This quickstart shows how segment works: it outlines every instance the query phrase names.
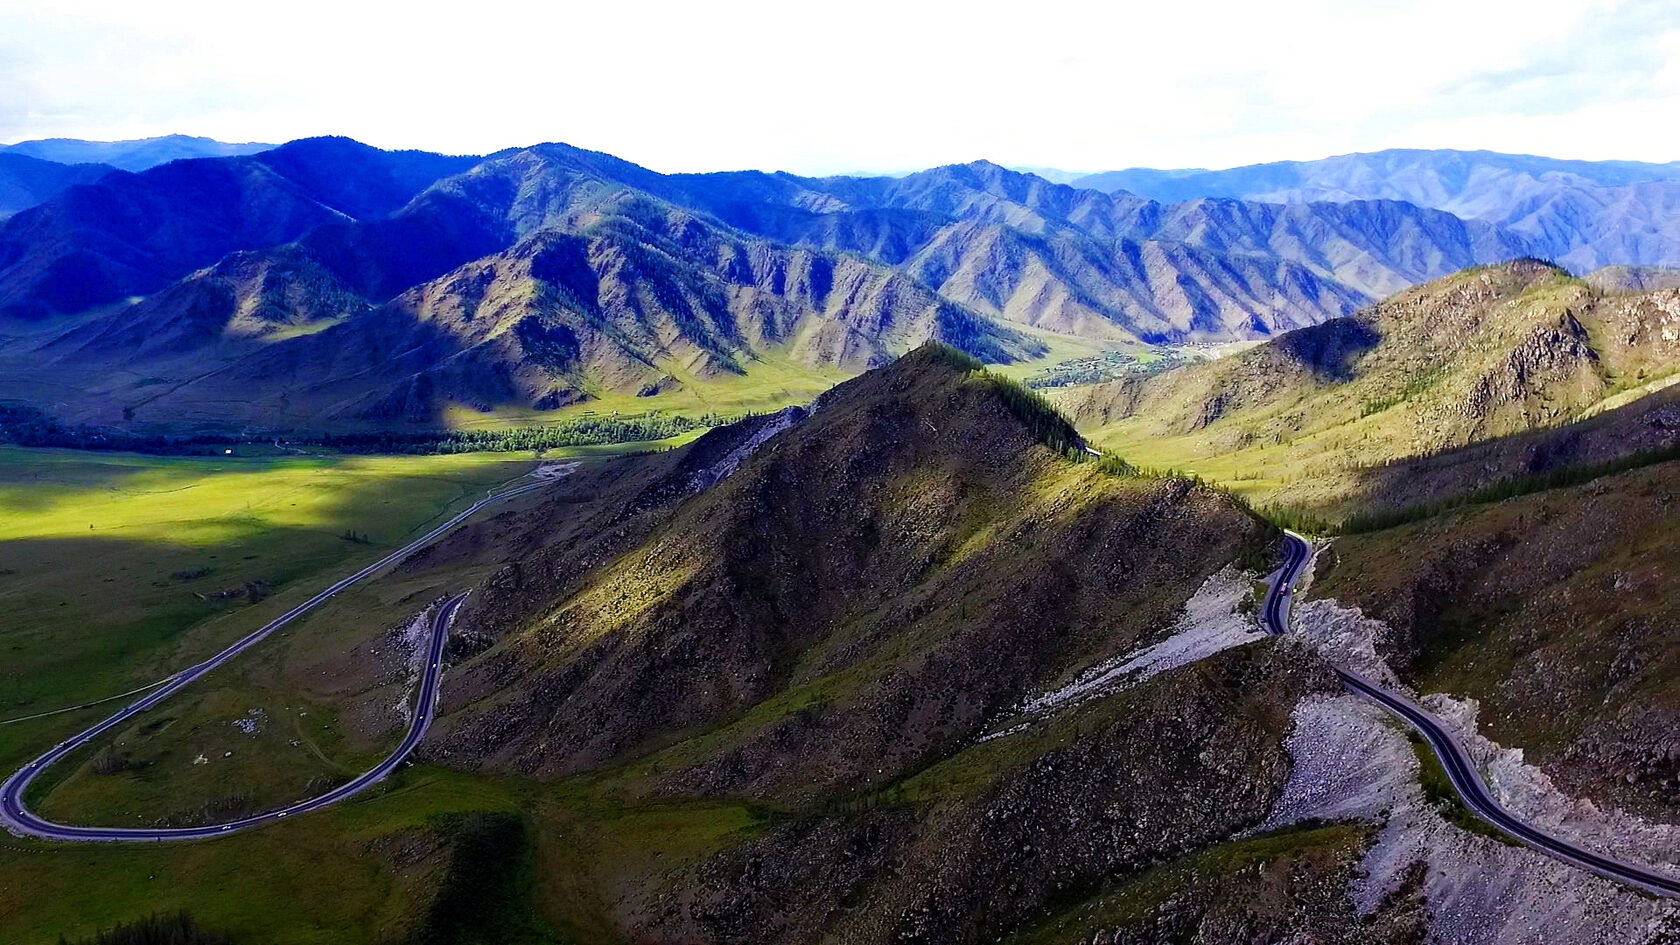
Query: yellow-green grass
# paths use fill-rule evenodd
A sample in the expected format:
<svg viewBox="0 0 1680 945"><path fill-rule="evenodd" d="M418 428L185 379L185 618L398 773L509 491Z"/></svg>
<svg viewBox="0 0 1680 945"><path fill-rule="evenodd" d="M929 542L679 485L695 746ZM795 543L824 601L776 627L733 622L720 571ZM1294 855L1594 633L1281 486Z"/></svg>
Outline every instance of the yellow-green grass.
<svg viewBox="0 0 1680 945"><path fill-rule="evenodd" d="M1049 367L1069 361L1092 357L1112 351L1121 351L1138 358L1140 362L1146 363L1160 358L1157 350L1141 342L1113 340L1107 341L1093 341L1020 326L1011 326L1044 343L1048 348L1042 356L1013 364L988 366L989 371L1016 380L1023 380Z"/></svg>
<svg viewBox="0 0 1680 945"><path fill-rule="evenodd" d="M710 414L729 416L751 412L762 413L809 402L833 386L854 376L857 372L801 364L783 351L772 349L743 364L746 373L698 376L673 364L661 365L681 386L652 396L604 389L590 390L591 400L552 411L500 408L487 412L460 404L447 409L444 421L449 428L494 430L561 422L592 416L635 416L658 412L695 417ZM1015 326L1048 346L1043 356L1014 364L993 366L990 370L1017 380L1055 364L1121 349L1146 361L1154 357L1153 348L1138 342L1097 342Z"/></svg>
<svg viewBox="0 0 1680 945"><path fill-rule="evenodd" d="M0 721L105 697L151 682L208 655L362 564L376 559L498 483L520 476L534 466L529 456L488 454L388 457L179 458L0 448L0 614ZM73 731L96 710L0 728L0 765L22 761L46 739ZM270 595L257 603L214 595L262 581ZM550 456L593 455L601 450L552 451Z"/></svg>
<svg viewBox="0 0 1680 945"><path fill-rule="evenodd" d="M207 842L158 845L66 845L27 843L0 837L0 940L21 945L55 942L60 934L79 937L114 922L156 912L188 909L207 927L230 930L240 943L363 943L385 940L411 916L425 896L427 876L408 876L369 850L379 838L426 825L429 816L453 812L514 809L519 786L443 771L412 769L395 776L371 795L340 806L268 827Z"/></svg>
<svg viewBox="0 0 1680 945"><path fill-rule="evenodd" d="M282 806L315 795L371 766L401 739L405 718L398 706L411 704L407 668L413 651L399 647L388 631L411 623L433 600L475 585L495 565L495 554L485 554L402 568L350 587L233 662L49 772L31 798L44 814L66 822L89 824L198 823ZM251 733L235 723L253 721Z"/></svg>
<svg viewBox="0 0 1680 945"><path fill-rule="evenodd" d="M1231 430L1215 430L1175 436L1160 436L1145 419L1130 418L1085 432L1090 443L1141 468L1182 470L1220 484L1253 501L1263 502L1288 487L1291 502L1335 502L1343 498L1352 480L1345 477L1359 469L1415 452L1404 444L1399 433L1379 413L1363 417L1354 416L1336 424L1276 442L1258 437L1247 445L1230 449ZM1286 403L1243 424L1257 429L1274 416L1299 408L1299 403Z"/></svg>
<svg viewBox="0 0 1680 945"><path fill-rule="evenodd" d="M272 809L318 794L373 765L374 755L347 753L337 713L326 706L283 691L220 686L202 691L187 690L104 739L92 754L121 760L120 769L101 773L95 764L61 764L67 776L51 791L32 792L31 801L42 815L64 822L117 826L205 823ZM250 733L236 726L236 722L252 723Z"/></svg>
<svg viewBox="0 0 1680 945"><path fill-rule="evenodd" d="M206 927L230 930L242 943L358 943L391 939L422 916L439 882L442 853L405 863L396 847L427 849L425 835L439 832L438 814L514 810L528 820L541 885L533 902L571 942L604 942L606 889L754 831L762 816L738 804L625 804L587 781L547 785L422 768L406 768L369 794L323 812L205 843L113 847L46 844L0 837L0 942L52 942L155 911L190 910ZM52 771L43 810L106 823L144 823L211 813L230 795L256 808L300 796L316 778L349 775L388 750L401 722L393 708L405 685L381 677L383 633L443 593L474 582L495 565L493 551L418 562L356 586L115 735L127 759L145 766L100 776L86 764L92 750ZM56 493L36 497L34 529L54 536L55 515L76 497L132 485L133 477L178 475L193 488L216 476L247 475L255 515L267 478L302 475L292 462L258 470L127 457L48 454L28 468L55 464ZM109 705L0 729L15 762L110 710ZM341 484L340 512L426 478L399 461L373 463L379 488ZM457 478L499 480L491 456L412 459L431 476ZM189 625L157 651L209 650L230 615ZM154 529L169 518L125 506L148 501L157 482L115 503L134 529ZM371 528L365 516L322 512L314 523L332 538L340 527ZM249 547L213 528L219 509L206 506L208 536L195 550ZM231 725L255 706L264 710L263 730L250 736ZM286 500L282 533L290 535L304 523ZM355 563L344 561L307 582L311 590ZM49 654L31 651L30 659L50 666ZM291 593L289 587L255 608L254 612ZM111 461L119 470L85 468ZM181 511L188 532L198 521Z"/></svg>
<svg viewBox="0 0 1680 945"><path fill-rule="evenodd" d="M0 940L19 945L45 945L156 911L188 910L207 928L228 930L241 945L354 945L394 939L422 913L442 878L436 857L407 864L391 851L435 830L440 815L475 812L518 812L528 819L536 852L535 908L561 933L561 941L592 945L619 940L608 917L608 905L626 886L757 834L766 817L746 805L705 801L627 804L580 780L548 785L421 766L403 769L369 793L335 807L209 842L122 846L39 844L0 837Z"/></svg>
<svg viewBox="0 0 1680 945"><path fill-rule="evenodd" d="M800 364L784 354L770 352L743 364L745 374L694 375L671 363L662 366L681 386L653 396L603 389L590 391L591 399L562 409L547 411L501 408L488 413L457 405L446 412L445 423L452 429L507 429L576 419L588 416L631 416L659 412L689 416L774 411L790 405L807 403L839 382L854 376L854 372Z"/></svg>

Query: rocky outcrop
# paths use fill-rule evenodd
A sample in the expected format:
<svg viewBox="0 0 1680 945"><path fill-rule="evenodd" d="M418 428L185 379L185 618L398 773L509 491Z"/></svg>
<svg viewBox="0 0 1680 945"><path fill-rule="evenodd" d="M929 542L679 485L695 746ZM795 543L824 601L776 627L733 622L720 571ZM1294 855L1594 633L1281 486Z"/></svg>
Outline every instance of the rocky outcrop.
<svg viewBox="0 0 1680 945"><path fill-rule="evenodd" d="M797 819L668 879L670 893L638 896L631 922L636 934L651 940L711 942L806 942L818 936L846 943L991 941L1049 904L1098 893L1108 882L1227 838L1261 818L1289 770L1279 746L1287 707L1307 692L1329 687L1329 677L1286 647L1270 641L1213 655L1192 669L1171 670L1120 696L1097 700L1040 732L1010 735L967 749L877 800L866 795L856 813Z"/></svg>

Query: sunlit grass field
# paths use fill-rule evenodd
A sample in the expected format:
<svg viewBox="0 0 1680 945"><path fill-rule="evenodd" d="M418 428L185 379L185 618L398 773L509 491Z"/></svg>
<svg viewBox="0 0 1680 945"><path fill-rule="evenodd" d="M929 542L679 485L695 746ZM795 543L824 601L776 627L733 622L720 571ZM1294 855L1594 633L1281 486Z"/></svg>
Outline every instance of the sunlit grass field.
<svg viewBox="0 0 1680 945"><path fill-rule="evenodd" d="M664 366L681 387L649 396L602 389L591 391L592 400L552 411L498 409L489 413L459 405L446 412L445 426L462 430L499 430L598 416L635 416L658 412L694 417L710 414L726 416L770 412L795 404L806 404L835 385L855 376L855 372L801 364L784 354L772 350L744 364L744 375L696 376L670 364ZM1014 364L989 366L990 371L1016 379L1025 378L1049 366L1114 350L1123 350L1146 362L1159 356L1156 350L1140 343L1095 342L1019 326L1013 326L1047 344L1043 356Z"/></svg>
<svg viewBox="0 0 1680 945"><path fill-rule="evenodd" d="M0 448L0 645L5 651L1 720L113 695L204 657L329 582L390 550L490 489L534 468L530 454L381 457L176 458ZM49 943L156 911L189 908L207 927L231 929L242 942L369 942L389 939L414 920L442 880L433 869L393 869L394 848L448 834L440 820L459 812L516 811L533 824L529 855L551 860L546 882L585 883L577 841L602 829L640 831L641 816L577 792L548 792L540 800L522 783L413 768L380 786L371 795L311 817L211 843L124 847L45 844L0 836L0 941ZM51 772L34 794L43 811L85 823L151 822L153 815L189 816L206 800L237 793L257 809L296 799L365 768L399 731L400 672L388 686L371 677L379 720L368 726L365 705L322 704L309 695L369 685L344 659L443 592L485 576L467 560L399 572L357 586L113 736L138 767L112 775L90 774L86 752ZM114 709L113 703L0 727L0 766L6 770ZM651 813L662 840L639 838L630 846L668 851L693 824L708 836L750 822L710 808L692 816L679 809ZM649 446L633 445L549 451L544 459L603 457ZM270 595L258 602L213 594L261 580ZM263 725L252 735L228 723L261 708Z"/></svg>
<svg viewBox="0 0 1680 945"><path fill-rule="evenodd" d="M468 454L437 456L172 457L0 448L0 701L0 722L113 695L156 680L213 652L342 575L383 555L493 487L529 472L536 463L529 454ZM74 720L69 715L0 728L0 765L17 762L40 747L30 731L46 736ZM624 452L630 446L549 451L550 458Z"/></svg>
<svg viewBox="0 0 1680 945"><path fill-rule="evenodd" d="M530 457L486 454L410 457L177 458L0 448L0 612L7 616L0 624L0 719L13 718L105 696L148 682L219 648L327 581L385 553L428 523L533 467ZM0 763L16 758L14 739L0 741ZM248 585L266 598L250 605Z"/></svg>
<svg viewBox="0 0 1680 945"><path fill-rule="evenodd" d="M499 409L488 413L457 406L446 413L446 427L463 430L506 429L598 416L632 416L658 412L695 417L712 414L728 416L775 411L790 405L807 403L831 387L855 375L851 372L800 364L780 355L768 354L745 364L746 374L702 377L686 373L674 365L665 366L680 388L649 396L603 389L592 391L590 401L553 411Z"/></svg>

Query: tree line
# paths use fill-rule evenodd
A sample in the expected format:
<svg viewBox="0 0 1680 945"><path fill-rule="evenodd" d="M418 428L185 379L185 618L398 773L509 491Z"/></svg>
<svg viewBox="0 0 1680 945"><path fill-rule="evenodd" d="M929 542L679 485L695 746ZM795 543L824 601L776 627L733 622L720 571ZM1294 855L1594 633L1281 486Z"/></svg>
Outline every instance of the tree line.
<svg viewBox="0 0 1680 945"><path fill-rule="evenodd" d="M418 430L302 435L204 433L184 435L140 434L62 423L32 408L0 405L0 443L29 447L132 452L162 455L187 455L211 453L230 446L275 445L298 448L313 447L347 453L446 454L450 453L535 451L567 447L661 440L697 429L718 426L738 418L709 413L698 417L658 414L630 417L582 417L547 425L495 430Z"/></svg>

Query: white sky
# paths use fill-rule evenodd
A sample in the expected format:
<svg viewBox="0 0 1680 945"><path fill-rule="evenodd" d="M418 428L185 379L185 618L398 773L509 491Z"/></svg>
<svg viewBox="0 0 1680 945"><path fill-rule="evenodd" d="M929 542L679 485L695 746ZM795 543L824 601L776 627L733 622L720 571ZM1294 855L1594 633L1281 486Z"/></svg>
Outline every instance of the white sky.
<svg viewBox="0 0 1680 945"><path fill-rule="evenodd" d="M1082 170L1146 166L1221 166L1395 147L1484 148L1574 158L1680 160L1680 3L1675 0L1332 0L968 3L932 4L913 0L624 2L411 2L195 0L0 0L0 142L52 136L116 139L180 132L240 142L342 133L376 145L470 153L554 140L610 152L661 170L784 169L807 173L904 170L978 158Z"/></svg>

